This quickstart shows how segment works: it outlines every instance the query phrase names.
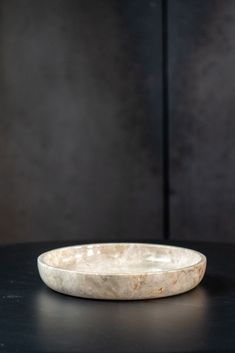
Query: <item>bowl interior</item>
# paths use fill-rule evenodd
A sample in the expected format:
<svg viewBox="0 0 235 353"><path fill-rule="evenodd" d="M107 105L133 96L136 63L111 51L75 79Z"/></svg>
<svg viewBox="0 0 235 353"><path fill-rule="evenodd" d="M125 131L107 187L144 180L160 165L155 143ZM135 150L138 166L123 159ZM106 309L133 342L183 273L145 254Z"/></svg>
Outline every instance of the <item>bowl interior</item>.
<svg viewBox="0 0 235 353"><path fill-rule="evenodd" d="M148 244L126 243L106 244L97 244L76 246L57 249L45 253L40 256L39 261L49 266L66 270L85 273L114 274L156 273L155 272L180 269L186 267L192 266L203 260L203 255L193 250L177 247Z"/></svg>

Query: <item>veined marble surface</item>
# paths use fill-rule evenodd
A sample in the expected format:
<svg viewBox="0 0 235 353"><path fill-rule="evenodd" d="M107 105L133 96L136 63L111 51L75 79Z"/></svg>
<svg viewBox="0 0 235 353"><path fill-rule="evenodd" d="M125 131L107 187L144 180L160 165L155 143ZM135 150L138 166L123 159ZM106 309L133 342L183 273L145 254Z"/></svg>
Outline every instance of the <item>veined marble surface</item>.
<svg viewBox="0 0 235 353"><path fill-rule="evenodd" d="M126 243L107 243L103 244L92 244L69 247L51 250L43 254L38 257L38 267L41 278L47 286L56 291L74 296L99 299L130 300L155 298L169 296L185 292L197 286L203 278L206 267L206 257L202 254L196 251L184 248L169 246L152 244Z"/></svg>

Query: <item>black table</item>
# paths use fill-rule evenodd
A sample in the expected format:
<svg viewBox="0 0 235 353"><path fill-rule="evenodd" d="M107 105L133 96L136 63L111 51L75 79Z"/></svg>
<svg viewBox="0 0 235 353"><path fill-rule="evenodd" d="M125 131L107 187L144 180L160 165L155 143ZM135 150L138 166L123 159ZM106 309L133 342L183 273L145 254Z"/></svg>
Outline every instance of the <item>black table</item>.
<svg viewBox="0 0 235 353"><path fill-rule="evenodd" d="M42 252L56 247L73 244L72 243L42 243L28 244L0 247L0 352L42 352L91 353L96 352L113 353L182 352L235 352L235 245L200 243L172 243L196 249L204 253L208 258L208 269L205 278L199 287L187 293L173 297L154 300L121 302L115 301L102 301L74 298L51 291L41 281L37 272L36 257Z"/></svg>

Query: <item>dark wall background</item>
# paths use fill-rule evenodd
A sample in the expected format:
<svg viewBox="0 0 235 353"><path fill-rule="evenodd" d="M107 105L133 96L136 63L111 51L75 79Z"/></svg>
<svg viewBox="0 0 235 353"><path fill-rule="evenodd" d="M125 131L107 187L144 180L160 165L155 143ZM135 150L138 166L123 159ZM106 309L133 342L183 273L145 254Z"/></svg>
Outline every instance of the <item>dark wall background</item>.
<svg viewBox="0 0 235 353"><path fill-rule="evenodd" d="M93 241L152 241L169 236L174 239L235 241L233 211L235 207L235 154L233 146L234 129L235 57L235 2L227 0L162 0L99 0L50 0L0 0L0 239L1 243L57 239L71 239Z"/></svg>
<svg viewBox="0 0 235 353"><path fill-rule="evenodd" d="M171 233L173 238L230 241L235 241L235 118L235 1L231 0L220 1L216 0L197 1L189 0L171 0L168 7L169 41L169 100L170 138L171 222Z"/></svg>
<svg viewBox="0 0 235 353"><path fill-rule="evenodd" d="M147 1L91 0L87 1L45 0L0 0L0 104L1 108L0 127L0 236L2 242L54 239L120 240L162 237L162 156L161 43L161 5L159 1Z"/></svg>

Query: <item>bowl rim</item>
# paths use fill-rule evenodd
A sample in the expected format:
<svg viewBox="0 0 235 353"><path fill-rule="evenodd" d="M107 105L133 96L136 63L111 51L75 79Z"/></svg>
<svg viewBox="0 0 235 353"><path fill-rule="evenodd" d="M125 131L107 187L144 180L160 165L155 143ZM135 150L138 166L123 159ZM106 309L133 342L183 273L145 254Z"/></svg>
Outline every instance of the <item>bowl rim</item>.
<svg viewBox="0 0 235 353"><path fill-rule="evenodd" d="M123 276L129 276L154 275L161 275L161 274L181 272L181 271L193 269L198 266L204 264L206 269L207 261L207 257L199 251L185 247L170 245L161 244L153 243L127 242L103 242L101 243L89 243L77 245L67 246L55 248L42 253L37 257L38 268L41 266L61 272L71 273L89 276L118 276L116 277ZM83 271L67 269L56 266L50 265L44 261L44 257L49 253L59 250L62 250L70 248L78 248L90 246L96 246L98 245L103 245L107 246L116 245L138 245L151 246L159 248L183 249L196 254L200 257L199 261L188 266L184 266L177 268L161 270L156 272L151 271L143 272L122 272L110 273L103 271L89 271L87 270Z"/></svg>

